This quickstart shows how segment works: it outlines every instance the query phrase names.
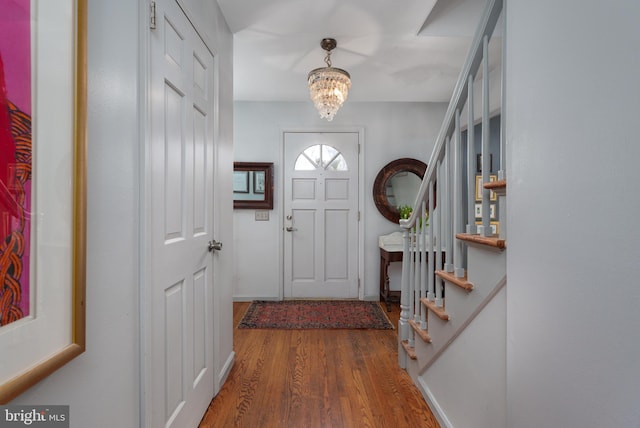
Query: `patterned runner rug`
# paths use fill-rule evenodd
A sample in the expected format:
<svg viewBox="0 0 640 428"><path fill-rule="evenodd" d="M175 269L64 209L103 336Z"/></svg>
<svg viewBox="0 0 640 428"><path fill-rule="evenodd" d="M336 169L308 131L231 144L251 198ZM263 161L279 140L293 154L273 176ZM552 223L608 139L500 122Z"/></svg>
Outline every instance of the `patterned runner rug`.
<svg viewBox="0 0 640 428"><path fill-rule="evenodd" d="M260 329L390 329L394 328L378 302L364 301L350 301L344 300L334 301L312 300L290 300L286 301L254 301L249 307L239 324L237 328Z"/></svg>

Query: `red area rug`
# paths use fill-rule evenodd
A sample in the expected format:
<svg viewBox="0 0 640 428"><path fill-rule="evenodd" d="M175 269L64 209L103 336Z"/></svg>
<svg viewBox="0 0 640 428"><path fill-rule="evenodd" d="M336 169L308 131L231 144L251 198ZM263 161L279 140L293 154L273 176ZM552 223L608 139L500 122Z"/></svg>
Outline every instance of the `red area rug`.
<svg viewBox="0 0 640 428"><path fill-rule="evenodd" d="M254 301L249 307L239 324L237 328L254 329L394 329L378 302L341 300L337 301L307 300L291 300L289 301Z"/></svg>

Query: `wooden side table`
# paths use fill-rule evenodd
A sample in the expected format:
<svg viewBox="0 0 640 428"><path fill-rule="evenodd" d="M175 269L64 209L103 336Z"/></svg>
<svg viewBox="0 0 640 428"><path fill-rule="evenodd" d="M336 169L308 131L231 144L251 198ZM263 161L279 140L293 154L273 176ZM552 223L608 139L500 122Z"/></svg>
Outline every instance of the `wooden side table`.
<svg viewBox="0 0 640 428"><path fill-rule="evenodd" d="M380 247L380 297L385 303L388 311L391 311L391 302L399 302L400 298L400 291L391 291L389 285L388 268L391 262L401 262L403 259L403 251L399 249L388 250L384 248Z"/></svg>
<svg viewBox="0 0 640 428"><path fill-rule="evenodd" d="M395 262L402 262L403 258L403 245L400 240L402 236L396 232L390 235L379 237L380 259L380 300L385 302L388 311L391 311L391 302L400 302L401 290L391 291L390 288L388 270L390 263ZM446 259L446 254L444 250L441 250L442 266L444 266ZM425 253L427 258L435 256L435 249L431 252Z"/></svg>

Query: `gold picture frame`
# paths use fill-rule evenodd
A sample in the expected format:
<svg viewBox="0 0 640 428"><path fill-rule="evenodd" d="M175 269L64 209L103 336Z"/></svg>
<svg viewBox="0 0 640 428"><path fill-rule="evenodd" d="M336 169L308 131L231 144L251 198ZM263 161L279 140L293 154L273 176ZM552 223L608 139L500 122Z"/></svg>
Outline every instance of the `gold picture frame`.
<svg viewBox="0 0 640 428"><path fill-rule="evenodd" d="M31 46L35 47L31 65L31 83L39 90L32 97L31 109L35 120L31 129L33 167L30 216L34 219L31 229L30 252L31 268L28 291L37 298L31 298L28 316L0 328L0 347L3 351L3 364L0 368L0 403L4 405L85 351L86 218L87 122L86 70L87 66L87 0L66 0L62 2L37 1L30 20Z"/></svg>
<svg viewBox="0 0 640 428"><path fill-rule="evenodd" d="M475 201L482 201L482 192L483 188L482 177L481 175L475 175ZM497 194L491 190L490 193L490 201L497 201ZM497 181L497 175L490 175L489 177L491 182Z"/></svg>
<svg viewBox="0 0 640 428"><path fill-rule="evenodd" d="M474 208L474 214L476 219L478 219L482 217L482 204L480 203L475 203ZM497 220L497 216L496 211L497 205L495 204L490 204L490 219L493 220Z"/></svg>
<svg viewBox="0 0 640 428"><path fill-rule="evenodd" d="M492 234L497 235L499 235L500 231L500 222L498 221L490 221L490 226L492 229ZM476 221L476 225L478 226L482 226L482 221Z"/></svg>

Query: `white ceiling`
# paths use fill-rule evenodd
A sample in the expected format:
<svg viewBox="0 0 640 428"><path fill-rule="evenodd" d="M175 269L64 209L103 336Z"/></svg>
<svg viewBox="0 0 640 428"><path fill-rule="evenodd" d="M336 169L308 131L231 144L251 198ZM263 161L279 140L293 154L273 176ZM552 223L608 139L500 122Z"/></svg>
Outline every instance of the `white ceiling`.
<svg viewBox="0 0 640 428"><path fill-rule="evenodd" d="M310 100L306 83L308 71L323 66L325 53L320 46L321 39L327 37L336 38L338 45L331 55L333 66L347 70L352 77L352 87L349 93L349 101L422 101L441 102L449 100L487 0L217 0L234 36L234 99L239 100L270 101L297 101Z"/></svg>

